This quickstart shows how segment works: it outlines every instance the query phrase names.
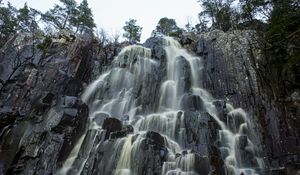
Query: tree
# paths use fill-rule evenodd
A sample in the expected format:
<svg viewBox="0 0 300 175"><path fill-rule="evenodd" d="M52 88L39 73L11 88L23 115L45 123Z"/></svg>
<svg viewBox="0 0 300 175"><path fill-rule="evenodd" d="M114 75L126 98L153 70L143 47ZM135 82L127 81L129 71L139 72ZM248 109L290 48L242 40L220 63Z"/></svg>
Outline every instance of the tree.
<svg viewBox="0 0 300 175"><path fill-rule="evenodd" d="M25 3L23 8L20 8L18 11L17 19L18 21L18 28L17 30L21 32L34 32L37 28L38 30L38 24L36 20L36 18L40 13L40 12L32 8L29 8L27 5L27 3Z"/></svg>
<svg viewBox="0 0 300 175"><path fill-rule="evenodd" d="M259 31L264 30L263 20L267 21L270 15L270 11L271 9L269 6L269 1L261 0L240 0L239 3L239 12L238 16L239 28L244 29L248 29L261 30Z"/></svg>
<svg viewBox="0 0 300 175"><path fill-rule="evenodd" d="M83 0L77 8L79 13L73 20L74 20L73 22L76 26L76 31L75 33L79 32L80 33L91 33L93 32L93 28L97 26L96 25L94 22L93 15L91 10L88 6L88 4L87 0Z"/></svg>
<svg viewBox="0 0 300 175"><path fill-rule="evenodd" d="M8 1L7 6L8 7L0 7L0 47L7 41L10 36L16 33L16 29L18 24L16 14L17 16L17 11Z"/></svg>
<svg viewBox="0 0 300 175"><path fill-rule="evenodd" d="M124 25L123 30L126 32L123 35L123 37L127 38L129 42L139 42L140 40L142 29L142 27L141 27L136 24L137 20L133 19L128 19L130 20L125 22L125 27Z"/></svg>
<svg viewBox="0 0 300 175"><path fill-rule="evenodd" d="M72 26L73 27L76 20L76 16L78 15L77 5L75 0L60 0L60 1L62 5L61 6L56 4L55 6L44 14L42 16L43 21L47 22L45 23L49 23L57 30L61 30L65 29L72 30Z"/></svg>
<svg viewBox="0 0 300 175"><path fill-rule="evenodd" d="M120 36L120 31L115 31L111 33L112 42L115 43L119 43L119 41L121 34Z"/></svg>
<svg viewBox="0 0 300 175"><path fill-rule="evenodd" d="M182 29L180 29L177 25L175 20L174 19L170 19L166 17L162 18L161 18L158 23L154 32L154 33L158 33L168 36L172 36L176 35L178 36L181 32L182 34Z"/></svg>
<svg viewBox="0 0 300 175"><path fill-rule="evenodd" d="M276 58L281 57L281 61L285 62L288 58L286 57L294 57L299 60L300 56L299 47L296 46L300 39L300 20L299 22L300 14L300 3L295 0L287 0L283 1L273 1L272 4L273 9L270 15L268 22L266 35L268 43L270 46L270 48L276 57ZM294 53L289 53L293 46L296 48ZM299 54L298 56L295 55Z"/></svg>
<svg viewBox="0 0 300 175"><path fill-rule="evenodd" d="M187 32L191 32L195 29L192 25L192 21L190 17L188 17L187 20L187 25L186 23L185 28Z"/></svg>
<svg viewBox="0 0 300 175"><path fill-rule="evenodd" d="M100 46L103 46L109 43L110 41L109 37L106 31L102 28L98 29L96 31L96 36L98 40Z"/></svg>
<svg viewBox="0 0 300 175"><path fill-rule="evenodd" d="M203 17L205 18L209 17L213 28L222 29L220 30L226 31L230 29L231 26L232 28L232 19L231 19L233 12L231 6L234 1L235 0L200 0L197 2L200 2L202 7L204 10L200 13L199 14L199 18Z"/></svg>

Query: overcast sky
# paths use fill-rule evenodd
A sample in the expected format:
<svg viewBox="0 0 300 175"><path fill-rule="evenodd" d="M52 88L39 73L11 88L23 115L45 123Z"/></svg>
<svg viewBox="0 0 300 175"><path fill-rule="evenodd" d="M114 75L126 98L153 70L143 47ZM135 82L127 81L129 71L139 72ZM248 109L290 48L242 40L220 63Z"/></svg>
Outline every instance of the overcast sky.
<svg viewBox="0 0 300 175"><path fill-rule="evenodd" d="M102 28L106 30L110 34L117 32L121 33L123 32L122 28L127 20L130 18L137 19L137 24L143 27L142 34L142 42L150 36L152 31L155 27L160 18L165 17L172 18L176 20L178 26L182 27L186 24L188 20L191 20L194 26L198 21L198 13L202 10L197 0L88 0L89 5L92 9L94 16L95 23L96 23L98 28ZM32 7L44 12L50 8L52 8L54 4L60 2L57 0L3 0L4 3L11 2L14 6L18 7L22 7L25 2L27 2L28 6ZM81 0L75 0L80 4Z"/></svg>

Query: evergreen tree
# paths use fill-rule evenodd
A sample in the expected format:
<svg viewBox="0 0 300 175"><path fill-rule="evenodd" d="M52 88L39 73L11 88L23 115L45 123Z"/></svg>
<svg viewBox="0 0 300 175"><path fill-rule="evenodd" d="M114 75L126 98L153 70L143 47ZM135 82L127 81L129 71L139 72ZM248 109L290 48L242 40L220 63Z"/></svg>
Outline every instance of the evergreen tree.
<svg viewBox="0 0 300 175"><path fill-rule="evenodd" d="M8 1L7 7L0 7L0 47L2 46L9 37L15 33L16 33L16 29L18 24L17 19L17 11Z"/></svg>
<svg viewBox="0 0 300 175"><path fill-rule="evenodd" d="M55 29L60 30L66 29L71 30L75 24L74 24L76 20L76 16L78 15L77 5L75 0L60 0L60 1L62 5L61 6L56 4L55 6L44 14L42 15L42 19L47 23L48 23L52 24Z"/></svg>
<svg viewBox="0 0 300 175"><path fill-rule="evenodd" d="M201 0L197 1L200 2L202 7L204 10L200 13L199 14L199 18L210 18L211 23L213 28L222 29L220 30L226 31L230 29L231 26L232 28L232 17L231 19L233 12L231 6L234 1L235 0Z"/></svg>
<svg viewBox="0 0 300 175"><path fill-rule="evenodd" d="M167 36L178 36L182 31L177 25L175 20L174 19L170 19L166 17L162 18L161 18L158 23L156 27L156 31L155 29L154 33L160 33Z"/></svg>
<svg viewBox="0 0 300 175"><path fill-rule="evenodd" d="M271 9L268 7L269 3L268 1L262 0L240 0L239 3L239 28L243 29L247 29L264 30L263 28L264 28L262 20L266 20L268 19L270 14L269 14Z"/></svg>
<svg viewBox="0 0 300 175"><path fill-rule="evenodd" d="M93 15L91 10L88 6L88 4L87 0L83 0L80 4L77 9L78 9L78 14L75 19L74 17L74 22L73 22L76 26L76 34L77 32L82 33L91 33L93 32L93 28L97 26L96 25L94 22Z"/></svg>
<svg viewBox="0 0 300 175"><path fill-rule="evenodd" d="M271 13L270 18L268 21L266 36L270 48L276 57L282 57L281 61L286 61L287 57L292 56L289 58L293 57L298 60L298 64L300 61L300 56L299 47L295 47L300 40L300 2L293 0L283 0L281 1L273 1L272 4L273 9ZM289 51L294 47L297 49L292 53ZM279 59L275 61L278 63Z"/></svg>
<svg viewBox="0 0 300 175"><path fill-rule="evenodd" d="M38 15L41 13L36 10L28 7L27 4L28 3L25 3L23 8L20 8L18 11L17 19L18 21L18 28L17 30L21 32L31 32L35 31L38 27L38 24L36 20L37 15Z"/></svg>
<svg viewBox="0 0 300 175"><path fill-rule="evenodd" d="M130 20L125 22L125 27L124 25L123 30L126 32L123 35L123 37L127 38L129 42L139 42L140 40L142 29L142 27L141 27L136 24L137 20L133 19L128 19Z"/></svg>

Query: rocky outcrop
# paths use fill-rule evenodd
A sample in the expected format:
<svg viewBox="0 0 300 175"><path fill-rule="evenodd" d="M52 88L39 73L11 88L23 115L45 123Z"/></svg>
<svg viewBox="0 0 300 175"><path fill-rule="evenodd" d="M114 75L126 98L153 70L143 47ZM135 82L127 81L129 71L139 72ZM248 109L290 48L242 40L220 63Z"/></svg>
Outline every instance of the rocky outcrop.
<svg viewBox="0 0 300 175"><path fill-rule="evenodd" d="M253 134L252 140L256 140L256 145L262 145L260 149L264 157L266 163L265 168L272 174L278 174L276 169L282 169L281 171L286 174L289 174L299 167L300 157L300 142L298 121L300 120L299 115L299 104L296 100L286 101L286 99L278 99L276 94L280 94L284 89L278 88L282 85L276 84L271 84L270 80L274 78L272 74L265 69L266 63L266 58L259 44L259 39L253 31L234 31L226 33L216 30L208 33L201 34L195 48L195 52L204 58L206 75L203 86L211 92L215 98L224 99L229 103L236 107L241 107L247 111L249 119L255 124L253 127L255 131L259 131L262 135Z"/></svg>
<svg viewBox="0 0 300 175"><path fill-rule="evenodd" d="M87 106L81 102L79 97L83 90L84 85L90 82L92 77L91 73L95 68L91 62L98 60L94 58L97 52L92 40L82 40L78 38L73 42L57 42L53 40L42 49L36 45L24 42L23 45L19 45L22 40L22 36L17 36L10 40L10 44L5 47L1 48L1 64L5 62L10 65L1 72L1 78L5 83L1 85L0 97L0 174L49 174L55 172L62 164L66 159L78 140L85 132L88 119L89 110ZM45 44L40 41L40 45Z"/></svg>

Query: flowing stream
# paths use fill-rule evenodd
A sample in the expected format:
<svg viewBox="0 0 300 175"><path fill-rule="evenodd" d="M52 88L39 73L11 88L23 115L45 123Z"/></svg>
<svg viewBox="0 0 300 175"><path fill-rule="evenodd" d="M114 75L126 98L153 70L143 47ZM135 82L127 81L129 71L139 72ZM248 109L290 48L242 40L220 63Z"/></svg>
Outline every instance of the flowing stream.
<svg viewBox="0 0 300 175"><path fill-rule="evenodd" d="M101 151L102 161L92 163L101 170L101 174L130 175L151 174L162 173L162 175L185 174L208 174L216 169L216 165L212 165L212 159L210 145L214 145L218 148L220 156L224 163L223 169L226 175L251 175L260 174L256 171L263 165L254 145L249 138L251 127L246 113L240 108L234 109L230 104L226 104L227 114L225 118L220 117L214 104L215 100L205 89L201 88L204 67L202 59L190 54L174 39L165 36L162 42L166 56L166 60L157 60L151 57L151 50L137 45L125 47L113 61L113 68L99 76L96 80L89 85L82 96L82 100L90 106L89 129L79 141L61 170L56 174L84 174L92 156L96 157ZM111 134L107 136L103 127L106 119L114 117L122 121L122 127L126 134L121 137ZM216 140L212 141L209 140L210 131L208 126L211 121L218 126ZM154 171L148 167L156 167Z"/></svg>

